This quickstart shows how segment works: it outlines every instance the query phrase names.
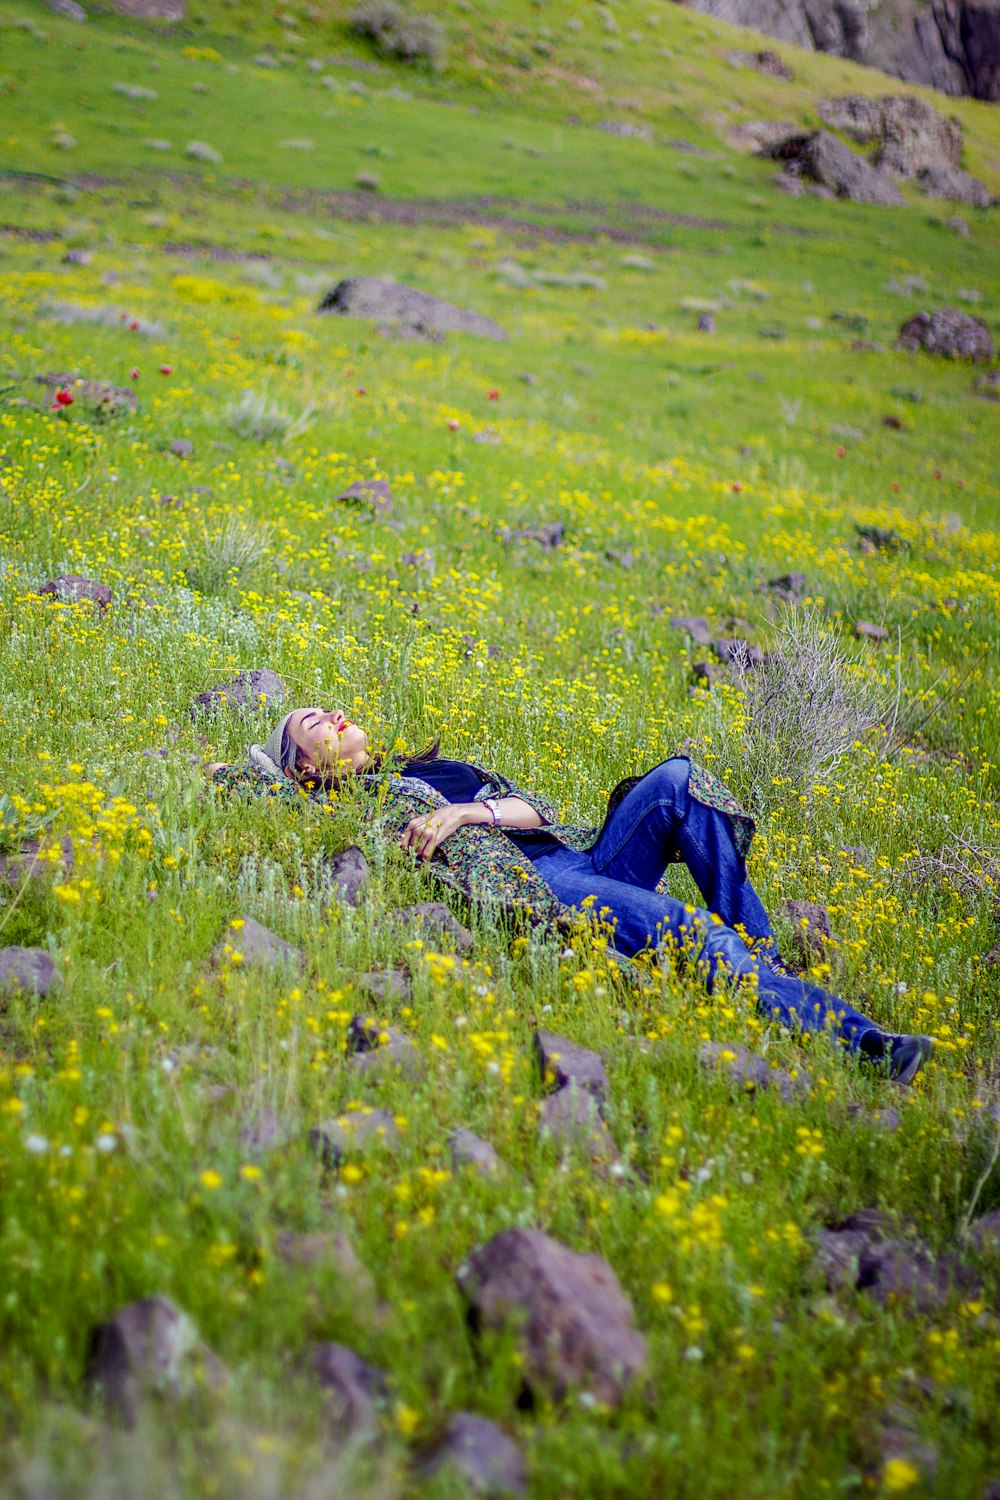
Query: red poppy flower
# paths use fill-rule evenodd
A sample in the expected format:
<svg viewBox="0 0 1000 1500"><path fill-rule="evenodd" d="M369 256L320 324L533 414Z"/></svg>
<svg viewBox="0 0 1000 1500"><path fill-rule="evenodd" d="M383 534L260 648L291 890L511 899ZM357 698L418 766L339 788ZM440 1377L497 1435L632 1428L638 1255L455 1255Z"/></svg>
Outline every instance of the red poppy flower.
<svg viewBox="0 0 1000 1500"><path fill-rule="evenodd" d="M731 487L733 492L737 493L741 492L742 488L741 482L737 481L733 482Z"/></svg>
<svg viewBox="0 0 1000 1500"><path fill-rule="evenodd" d="M836 455L839 459L845 457L846 453L846 449L842 446L838 446L836 450Z"/></svg>
<svg viewBox="0 0 1000 1500"><path fill-rule="evenodd" d="M500 393L499 390L494 388L489 390L487 394L490 401L499 401L500 397Z"/></svg>
<svg viewBox="0 0 1000 1500"><path fill-rule="evenodd" d="M457 419L451 418L453 419L448 419L447 425L450 431L454 431L458 429L459 423Z"/></svg>
<svg viewBox="0 0 1000 1500"><path fill-rule="evenodd" d="M900 490L900 483L897 481L892 481L892 488L893 492L898 493Z"/></svg>
<svg viewBox="0 0 1000 1500"><path fill-rule="evenodd" d="M66 389L60 388L55 391L54 407L65 407L73 404L74 398L72 394Z"/></svg>
<svg viewBox="0 0 1000 1500"><path fill-rule="evenodd" d="M159 367L159 371L162 375L167 376L171 375L173 372L173 366L164 364Z"/></svg>
<svg viewBox="0 0 1000 1500"><path fill-rule="evenodd" d="M129 322L129 327L130 331L138 331L140 325L139 321L134 319Z"/></svg>
<svg viewBox="0 0 1000 1500"><path fill-rule="evenodd" d="M139 370L137 367L133 367L130 371L130 378L134 381L139 378Z"/></svg>
<svg viewBox="0 0 1000 1500"><path fill-rule="evenodd" d="M359 396L363 396L367 395L366 388L360 387L356 389L356 394Z"/></svg>

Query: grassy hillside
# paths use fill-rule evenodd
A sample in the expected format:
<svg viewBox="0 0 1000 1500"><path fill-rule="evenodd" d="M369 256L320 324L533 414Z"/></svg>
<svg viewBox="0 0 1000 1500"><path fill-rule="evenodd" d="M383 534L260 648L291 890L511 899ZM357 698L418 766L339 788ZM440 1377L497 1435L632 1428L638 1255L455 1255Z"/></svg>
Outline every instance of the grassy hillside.
<svg viewBox="0 0 1000 1500"><path fill-rule="evenodd" d="M1000 601L996 410L970 367L892 350L901 321L926 306L960 306L1000 329L996 211L968 212L968 238L945 224L952 207L911 193L899 211L780 194L770 168L728 145L729 125L762 116L810 122L824 93L902 88L835 59L784 50L797 75L788 85L728 65L723 52L749 38L671 5L439 7L450 41L440 74L388 63L348 34L340 5L265 16L257 7L199 4L173 29L97 15L83 26L4 0L0 105L0 715L4 741L0 853L40 840L45 874L0 886L0 942L46 948L63 980L45 999L7 994L0 1009L0 1404L3 1492L16 1496L409 1494L419 1456L462 1408L499 1422L527 1455L530 1496L980 1494L1000 1470L995 1429L997 1263L961 1238L969 1218L998 1207L997 901ZM746 993L710 998L670 966L630 989L596 937L519 933L455 905L477 940L467 957L398 928L394 908L440 895L427 875L366 833L352 798L315 810L233 802L207 787L205 768L267 735L274 713L190 715L194 696L247 668L274 668L298 702L343 705L385 750L441 742L545 792L569 820L599 820L610 787L686 742L744 798L754 793L744 698L732 685L691 692L695 650L669 621L687 613L771 647L777 621L765 581L794 569L807 575L806 609L854 658L856 679L898 696L897 733L862 735L834 772L799 786L780 755L762 789L751 872L788 945L787 897L826 903L835 938L812 972L889 1029L932 1032L936 1057L908 1092L863 1074L821 1038L808 1044L762 1023ZM649 1370L614 1411L581 1397L519 1406L523 1368L513 1333L473 1341L454 1272L474 1247L510 1225L535 1226L613 1266L649 1344ZM157 1291L184 1307L231 1373L218 1397L150 1404L131 1434L107 1422L83 1380L91 1328L123 1304ZM813 1256L817 1232L872 1204L937 1256L959 1251L970 1278L926 1305L825 1286ZM602 1053L611 1083L607 1122L625 1172L538 1139L541 1080L531 1041L540 1022ZM507 340L405 338L315 308L344 275L389 275L497 319ZM324 1402L301 1362L317 1339L346 1343L390 1377L374 1445L330 1440ZM371 1009L360 976L391 965L410 972L410 994L374 1010L415 1039L425 1076L360 1079L344 1053L351 1015ZM742 1093L698 1066L704 1040L741 1043L812 1080L808 1098ZM308 1146L308 1129L360 1104L395 1115L400 1144L325 1170ZM282 1258L281 1232L344 1231L370 1279ZM961 99L967 166L1000 192L998 113ZM236 957L247 917L303 949L305 970L262 973ZM362 905L338 903L325 862L357 839L374 872ZM496 1179L453 1168L447 1138L461 1124L490 1139L507 1167ZM110 609L54 603L36 590L62 572L107 584ZM382 517L334 498L365 476L389 480L394 509ZM555 522L566 531L553 549L511 534ZM85 380L131 392L95 411ZM891 632L881 646L854 639L864 619ZM627 119L649 139L598 129ZM465 1493L442 1475L424 1494Z"/></svg>

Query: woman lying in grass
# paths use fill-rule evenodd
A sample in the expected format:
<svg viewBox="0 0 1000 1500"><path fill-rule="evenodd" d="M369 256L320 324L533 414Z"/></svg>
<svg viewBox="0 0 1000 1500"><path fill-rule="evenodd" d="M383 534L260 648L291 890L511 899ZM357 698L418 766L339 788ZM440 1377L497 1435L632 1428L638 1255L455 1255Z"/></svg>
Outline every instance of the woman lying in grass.
<svg viewBox="0 0 1000 1500"><path fill-rule="evenodd" d="M909 1084L932 1049L931 1038L887 1033L840 998L790 974L781 961L767 915L747 876L746 857L754 832L753 822L718 779L683 755L667 759L646 774L623 781L613 793L601 828L559 824L553 806L499 774L469 762L441 758L436 744L416 758L370 756L365 731L340 712L304 707L283 716L264 746L252 745L245 767L213 767L213 781L232 790L299 800L305 794L326 801L329 792L348 781L367 794L366 819L432 869L436 877L476 902L526 912L533 921L568 922L589 910L611 925L615 950L626 959L663 946L693 964L709 993L734 979L753 979L760 1008L786 1027L830 1031L851 1050L901 1084ZM697 909L667 894L664 871L672 863L685 862L701 892L706 908Z"/></svg>

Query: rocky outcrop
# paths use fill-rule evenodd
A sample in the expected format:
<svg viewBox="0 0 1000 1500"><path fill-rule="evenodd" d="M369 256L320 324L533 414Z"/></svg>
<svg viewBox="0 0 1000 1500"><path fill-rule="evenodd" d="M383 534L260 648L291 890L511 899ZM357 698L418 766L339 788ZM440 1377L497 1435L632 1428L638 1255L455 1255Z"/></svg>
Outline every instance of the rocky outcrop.
<svg viewBox="0 0 1000 1500"><path fill-rule="evenodd" d="M819 116L829 128L843 132L860 144L875 147L874 164L907 179L928 170L959 167L963 145L963 131L957 120L947 118L923 99L907 95L892 95L876 98L859 95L845 95L819 101Z"/></svg>
<svg viewBox="0 0 1000 1500"><path fill-rule="evenodd" d="M859 202L901 207L904 201L897 185L867 161L826 130L794 135L758 153L782 162L787 176L810 180L837 197Z"/></svg>
<svg viewBox="0 0 1000 1500"><path fill-rule="evenodd" d="M320 302L317 311L373 320L385 328L403 328L413 334L436 337L452 331L463 332L499 340L507 338L505 332L489 317L456 306L413 288L374 276L357 276L341 280Z"/></svg>
<svg viewBox="0 0 1000 1500"><path fill-rule="evenodd" d="M901 328L895 347L899 350L910 352L920 351L946 358L976 362L987 362L994 357L994 347L988 326L983 320L952 307L929 312L922 312L907 320Z"/></svg>
<svg viewBox="0 0 1000 1500"><path fill-rule="evenodd" d="M995 0L899 0L891 5L880 0L755 0L677 0L697 10L733 24L753 28L775 38L810 49L832 53L952 95L966 95L989 100L1000 100L1000 4Z"/></svg>

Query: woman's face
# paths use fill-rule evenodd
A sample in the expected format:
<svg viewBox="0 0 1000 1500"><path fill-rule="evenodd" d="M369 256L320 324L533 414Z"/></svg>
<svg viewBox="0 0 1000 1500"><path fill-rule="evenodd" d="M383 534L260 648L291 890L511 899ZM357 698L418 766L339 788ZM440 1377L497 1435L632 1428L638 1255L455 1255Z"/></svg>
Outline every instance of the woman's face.
<svg viewBox="0 0 1000 1500"><path fill-rule="evenodd" d="M293 742L299 751L299 772L325 774L330 772L353 773L360 771L368 758L366 733L340 710L328 711L317 708L305 708L294 711L289 721L288 731Z"/></svg>

